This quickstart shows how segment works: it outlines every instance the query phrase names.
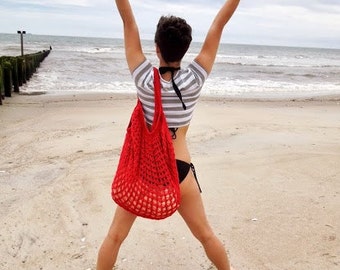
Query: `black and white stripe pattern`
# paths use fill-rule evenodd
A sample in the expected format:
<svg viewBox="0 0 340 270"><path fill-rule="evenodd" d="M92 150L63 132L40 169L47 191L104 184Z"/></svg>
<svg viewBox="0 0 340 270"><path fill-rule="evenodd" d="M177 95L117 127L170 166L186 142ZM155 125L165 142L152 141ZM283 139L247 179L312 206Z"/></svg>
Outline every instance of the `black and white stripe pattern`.
<svg viewBox="0 0 340 270"><path fill-rule="evenodd" d="M177 72L174 77L175 82L181 92L184 102L186 106L186 110L183 109L182 104L175 92L172 85L172 82L161 79L162 91L161 89L163 110L164 111L169 128L176 128L187 125L189 124L193 114L194 108L200 95L202 87L208 75L207 73L197 62L193 61L186 69L182 69ZM132 76L135 82L137 89L137 94L142 103L147 123L152 124L154 112L154 98L153 75L153 67L150 61L146 60L133 71Z"/></svg>

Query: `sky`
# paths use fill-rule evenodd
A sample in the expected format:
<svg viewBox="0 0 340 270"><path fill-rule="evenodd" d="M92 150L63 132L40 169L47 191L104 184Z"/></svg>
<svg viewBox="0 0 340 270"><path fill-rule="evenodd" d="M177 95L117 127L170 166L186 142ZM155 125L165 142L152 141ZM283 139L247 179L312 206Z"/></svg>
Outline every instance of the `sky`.
<svg viewBox="0 0 340 270"><path fill-rule="evenodd" d="M223 35L222 42L227 43L288 46L307 47L340 48L340 0L242 0L233 17L226 27ZM15 33L19 30L24 30L28 33L35 34L71 36L102 37L122 38L122 24L113 0L0 0L0 33ZM193 41L202 41L214 17L224 2L223 0L173 0L169 1L159 0L131 0L131 1L142 39L153 39L156 24L161 15L175 15L185 18L193 29Z"/></svg>

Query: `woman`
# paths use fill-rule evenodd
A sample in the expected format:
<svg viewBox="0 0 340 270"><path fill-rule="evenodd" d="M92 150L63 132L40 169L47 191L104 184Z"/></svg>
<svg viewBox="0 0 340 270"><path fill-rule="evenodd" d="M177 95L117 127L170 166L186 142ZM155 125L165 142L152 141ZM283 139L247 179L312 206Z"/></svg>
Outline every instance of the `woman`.
<svg viewBox="0 0 340 270"><path fill-rule="evenodd" d="M159 69L161 76L163 108L172 137L179 175L181 198L181 204L178 211L194 235L202 244L209 259L220 270L229 270L230 266L226 252L222 244L213 232L208 222L203 205L198 182L195 175L186 141L186 136L194 108L204 82L211 71L224 27L231 17L239 4L239 0L228 0L223 5L216 16L209 30L200 52L191 64L186 68L180 69L181 61L191 43L191 27L182 19L174 16L162 17L158 24L155 36L156 52L159 59ZM116 4L123 22L124 30L125 49L128 66L136 85L138 95L143 105L147 123L151 125L153 118L153 71L151 63L146 59L142 49L138 29L130 4L128 0L116 0ZM112 269L116 261L120 246L128 234L136 218L137 217L118 206L108 233L99 251L97 265L97 270Z"/></svg>

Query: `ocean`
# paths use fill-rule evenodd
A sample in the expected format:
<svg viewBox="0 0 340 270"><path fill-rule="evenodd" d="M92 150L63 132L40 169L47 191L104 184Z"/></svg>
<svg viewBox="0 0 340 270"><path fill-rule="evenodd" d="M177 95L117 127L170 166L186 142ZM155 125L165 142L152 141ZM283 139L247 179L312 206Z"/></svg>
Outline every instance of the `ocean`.
<svg viewBox="0 0 340 270"><path fill-rule="evenodd" d="M251 45L221 44L213 70L205 84L202 91L203 96L238 98L272 98L310 98L319 96L340 95L340 49L304 48ZM52 36L27 34L24 37L24 53L26 54L49 49L52 45L52 51L42 64L38 71L25 86L21 87L21 91L34 92L44 92L51 94L87 92L136 93L125 59L123 41L122 39ZM0 34L0 55L20 56L20 36L16 34ZM181 65L184 66L194 59L201 47L201 43L193 42ZM157 59L154 53L154 46L153 41L143 41L144 54L157 66Z"/></svg>

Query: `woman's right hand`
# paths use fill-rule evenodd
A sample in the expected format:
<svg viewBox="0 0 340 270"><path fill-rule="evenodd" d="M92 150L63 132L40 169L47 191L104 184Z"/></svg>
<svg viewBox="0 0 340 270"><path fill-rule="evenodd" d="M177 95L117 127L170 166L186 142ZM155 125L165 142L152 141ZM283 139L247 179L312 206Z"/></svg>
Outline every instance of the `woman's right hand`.
<svg viewBox="0 0 340 270"><path fill-rule="evenodd" d="M234 13L239 4L240 0L227 0L221 8L217 14L207 34L206 38L204 42L201 50L195 60L209 73L210 73L215 60L223 30L225 26L230 19Z"/></svg>
<svg viewBox="0 0 340 270"><path fill-rule="evenodd" d="M123 22L124 32L125 53L129 69L131 73L145 60L145 57L142 48L139 33L138 27L136 22L134 16L131 6L128 0L116 0L116 5L117 7Z"/></svg>

